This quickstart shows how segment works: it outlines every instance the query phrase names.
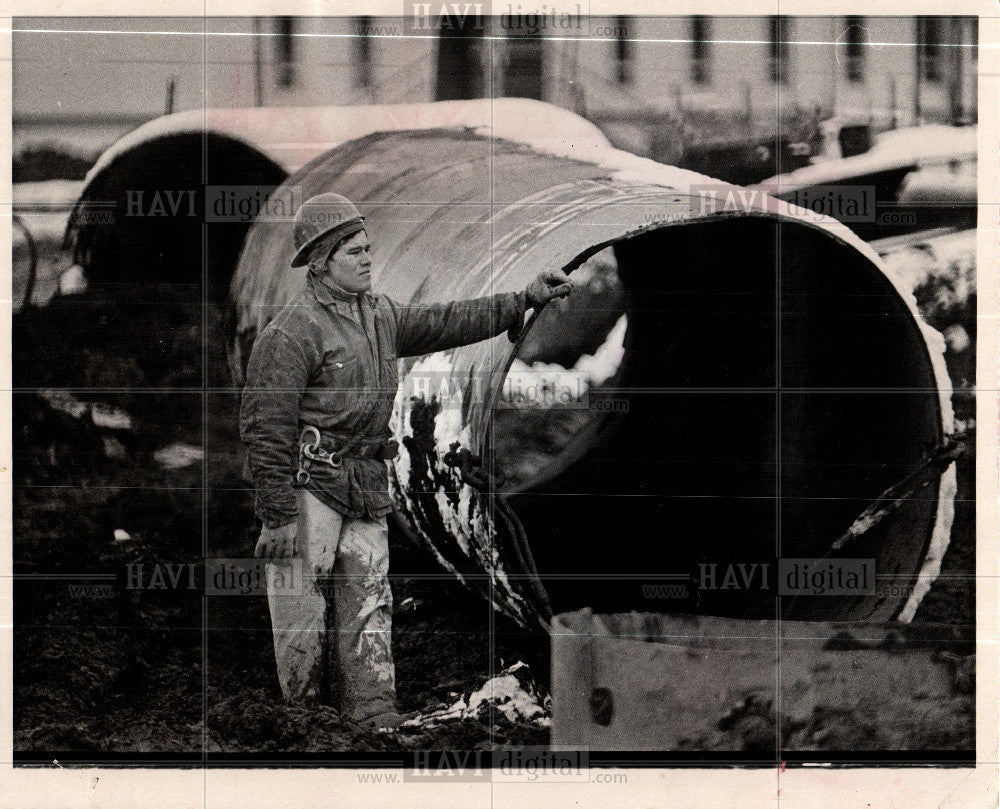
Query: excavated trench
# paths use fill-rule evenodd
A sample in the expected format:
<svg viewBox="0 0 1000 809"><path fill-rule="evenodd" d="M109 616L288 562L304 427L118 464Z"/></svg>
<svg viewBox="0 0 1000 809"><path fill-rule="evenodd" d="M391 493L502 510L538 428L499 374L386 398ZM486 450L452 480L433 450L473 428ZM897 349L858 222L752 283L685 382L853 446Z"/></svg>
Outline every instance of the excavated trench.
<svg viewBox="0 0 1000 809"><path fill-rule="evenodd" d="M819 558L877 496L919 466L926 450L941 441L942 429L936 381L921 330L889 282L851 249L807 227L757 217L667 228L615 244L583 266L599 261L604 279L579 285L580 298L545 311L522 342L514 369L574 367L624 314L627 325L615 375L590 390L586 409L495 408L491 435L497 468L507 476L502 495L520 520L554 613L590 606L596 613L630 610L682 611L773 619L778 602L785 618L895 618L928 550L938 510L936 481L888 520L843 549L839 556L875 559L882 595L804 597L777 602L778 558ZM686 583L687 598L663 589Z"/></svg>

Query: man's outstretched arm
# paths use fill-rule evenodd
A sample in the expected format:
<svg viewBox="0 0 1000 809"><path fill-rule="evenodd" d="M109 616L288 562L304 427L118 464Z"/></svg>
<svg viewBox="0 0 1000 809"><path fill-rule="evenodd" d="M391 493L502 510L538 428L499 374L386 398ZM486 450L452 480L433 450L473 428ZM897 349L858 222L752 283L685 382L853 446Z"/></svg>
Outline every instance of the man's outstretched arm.
<svg viewBox="0 0 1000 809"><path fill-rule="evenodd" d="M511 340L515 340L523 324L525 311L530 308L539 308L554 298L567 296L573 287L570 279L562 271L544 271L523 291L506 293L447 303L404 306L387 299L397 322L397 352L399 356L415 356L479 342L507 331Z"/></svg>

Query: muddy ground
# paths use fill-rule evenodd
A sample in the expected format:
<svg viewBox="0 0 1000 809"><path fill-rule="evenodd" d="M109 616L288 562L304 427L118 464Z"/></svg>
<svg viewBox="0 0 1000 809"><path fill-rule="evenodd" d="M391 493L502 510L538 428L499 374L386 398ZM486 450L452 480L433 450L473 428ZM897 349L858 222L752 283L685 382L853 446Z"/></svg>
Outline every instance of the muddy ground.
<svg viewBox="0 0 1000 809"><path fill-rule="evenodd" d="M238 393L229 388L221 351L203 355L202 345L222 347L218 313L171 301L171 290L148 288L144 299L107 303L108 290L94 290L17 313L14 329L15 574L15 738L16 750L148 752L221 751L317 751L486 748L494 744L545 744L549 730L535 722L508 722L502 715L453 721L440 728L413 728L394 737L362 732L342 722L331 707L284 708L274 671L266 598L250 595L203 599L203 559L248 557L256 538L251 493L245 485L236 429ZM395 530L391 532L395 648L400 709L430 712L482 687L485 679L520 660L528 663L534 676L521 675L527 688L547 681L547 643L512 624L441 572L434 562ZM37 391L51 387L70 388L77 401L105 403L131 416L130 429L100 426L54 407ZM177 469L163 468L153 454L174 443L206 448L205 461ZM156 566L165 573L165 588L151 589ZM43 260L55 265L54 245L43 245ZM129 570L143 585L129 588ZM127 532L129 539L115 541L115 529Z"/></svg>
<svg viewBox="0 0 1000 809"><path fill-rule="evenodd" d="M330 707L290 708L283 706L274 672L265 599L259 596L202 597L203 558L247 556L255 538L251 495L242 479L236 424L237 394L229 388L222 356L218 313L174 302L170 288L148 287L140 299L93 289L14 316L14 413L15 749L21 751L165 752L267 752L485 748L500 744L546 744L549 732L544 722L510 722L499 713L391 735L362 732L345 724ZM391 551L395 601L394 640L401 709L429 712L481 687L486 679L517 661L529 664L524 686L545 698L549 673L547 641L524 632L439 572L434 562L394 530ZM915 622L954 623L971 631L974 612L974 456L960 460L955 524L942 575L922 604ZM972 701L967 694L965 717L935 734L908 739L866 724L863 717L830 714L831 736L840 748L867 749L972 745ZM972 339L972 346L948 352L949 369L956 384L955 409L972 442L975 296L929 311L938 329L961 323ZM128 413L132 423L69 414L38 393L45 388L69 388L79 401L104 403ZM203 462L167 469L153 455L174 442L207 450ZM754 744L720 717L717 732L703 741L714 749L746 750ZM128 587L129 565L142 564L146 583L155 567L178 574L165 588ZM42 244L43 259L57 262L55 244Z"/></svg>

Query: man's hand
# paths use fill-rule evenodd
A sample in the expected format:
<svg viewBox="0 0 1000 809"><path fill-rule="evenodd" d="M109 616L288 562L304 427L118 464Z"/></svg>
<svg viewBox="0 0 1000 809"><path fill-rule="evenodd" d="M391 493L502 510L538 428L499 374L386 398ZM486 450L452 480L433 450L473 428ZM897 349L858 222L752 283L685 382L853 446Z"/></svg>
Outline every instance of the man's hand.
<svg viewBox="0 0 1000 809"><path fill-rule="evenodd" d="M529 284L526 290L527 304L530 308L540 308L553 299L567 296L573 288L572 282L566 274L558 270L549 270L540 272L533 282Z"/></svg>
<svg viewBox="0 0 1000 809"><path fill-rule="evenodd" d="M255 558L279 559L290 558L294 556L296 551L297 522L293 522L274 528L263 527L254 552Z"/></svg>

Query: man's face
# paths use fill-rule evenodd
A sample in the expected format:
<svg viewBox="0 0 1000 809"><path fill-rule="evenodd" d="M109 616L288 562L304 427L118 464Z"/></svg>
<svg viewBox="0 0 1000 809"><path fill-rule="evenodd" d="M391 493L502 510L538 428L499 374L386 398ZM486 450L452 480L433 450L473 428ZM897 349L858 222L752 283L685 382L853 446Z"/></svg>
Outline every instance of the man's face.
<svg viewBox="0 0 1000 809"><path fill-rule="evenodd" d="M371 289L371 268L370 243L366 233L363 229L342 242L331 256L330 251L336 246L336 240L332 239L328 242L317 245L314 254L317 258L313 263L313 271L319 276L327 278L340 288L355 294L363 293Z"/></svg>

